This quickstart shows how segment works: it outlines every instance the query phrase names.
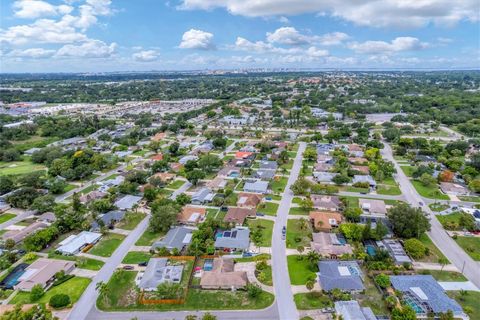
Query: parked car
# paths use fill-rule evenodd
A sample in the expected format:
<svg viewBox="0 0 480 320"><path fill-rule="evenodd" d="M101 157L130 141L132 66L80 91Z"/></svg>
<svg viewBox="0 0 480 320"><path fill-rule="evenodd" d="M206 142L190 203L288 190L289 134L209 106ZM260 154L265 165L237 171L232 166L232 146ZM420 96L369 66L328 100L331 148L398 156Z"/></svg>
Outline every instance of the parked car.
<svg viewBox="0 0 480 320"><path fill-rule="evenodd" d="M127 265L122 267L124 268L122 269L127 270L132 270L135 268L133 266Z"/></svg>
<svg viewBox="0 0 480 320"><path fill-rule="evenodd" d="M148 263L148 262L142 262L137 264L139 265L137 266L146 267Z"/></svg>
<svg viewBox="0 0 480 320"><path fill-rule="evenodd" d="M265 216L265 214L261 212L257 212L256 215L259 216Z"/></svg>

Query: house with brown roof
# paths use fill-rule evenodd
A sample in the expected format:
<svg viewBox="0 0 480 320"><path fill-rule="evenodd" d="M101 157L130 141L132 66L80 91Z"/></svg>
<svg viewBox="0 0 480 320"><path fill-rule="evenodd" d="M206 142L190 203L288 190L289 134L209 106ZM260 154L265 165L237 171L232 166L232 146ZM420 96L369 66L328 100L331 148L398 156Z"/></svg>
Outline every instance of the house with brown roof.
<svg viewBox="0 0 480 320"><path fill-rule="evenodd" d="M380 220L385 221L387 220L387 208L385 203L383 200L369 199L359 199L359 205L362 210L362 213L360 217L360 222L365 223L375 223Z"/></svg>
<svg viewBox="0 0 480 320"><path fill-rule="evenodd" d="M262 201L263 197L261 194L249 193L245 193L243 192L238 194L237 206L239 207L246 208L256 208Z"/></svg>
<svg viewBox="0 0 480 320"><path fill-rule="evenodd" d="M167 134L164 132L160 132L151 137L151 141L159 142L160 141L164 139L165 137L166 139Z"/></svg>
<svg viewBox="0 0 480 320"><path fill-rule="evenodd" d="M368 160L366 158L360 157L350 157L349 156L348 161L352 164L360 165L368 163Z"/></svg>
<svg viewBox="0 0 480 320"><path fill-rule="evenodd" d="M207 187L211 189L211 190L215 190L224 189L227 185L227 180L222 177L218 176L212 180L206 183Z"/></svg>
<svg viewBox="0 0 480 320"><path fill-rule="evenodd" d="M39 258L25 269L25 273L22 274L18 280L19 281L14 287L14 289L22 291L31 291L35 285L40 285L43 289L48 288L52 284L55 279L55 275L57 272L64 271L67 275L75 269L75 262L71 261L53 259Z"/></svg>
<svg viewBox="0 0 480 320"><path fill-rule="evenodd" d="M40 230L45 228L49 226L45 223L41 222L35 222L31 224L20 230L15 230L7 231L7 232L3 234L2 239L6 241L6 240L11 239L15 241L15 243L18 243L25 239L28 236L39 230Z"/></svg>
<svg viewBox="0 0 480 320"><path fill-rule="evenodd" d="M343 215L337 212L319 211L312 211L309 213L309 217L314 229L321 231L329 231L339 226L343 220Z"/></svg>
<svg viewBox="0 0 480 320"><path fill-rule="evenodd" d="M234 223L237 225L243 225L244 222L247 217L256 217L256 209L249 208L229 207L227 213L224 218L224 222Z"/></svg>
<svg viewBox="0 0 480 320"><path fill-rule="evenodd" d="M252 160L255 156L256 155L252 152L247 152L239 151L235 153L235 158L238 159L247 159Z"/></svg>
<svg viewBox="0 0 480 320"><path fill-rule="evenodd" d="M176 172L180 171L183 166L183 165L177 162L175 163L170 163L169 165L172 171Z"/></svg>
<svg viewBox="0 0 480 320"><path fill-rule="evenodd" d="M159 161L163 160L163 155L162 153L158 153L158 154L152 156L150 159L154 161Z"/></svg>
<svg viewBox="0 0 480 320"><path fill-rule="evenodd" d="M322 195L312 194L310 197L313 203L313 207L316 209L321 210L336 211L340 211L343 204L340 199L336 196Z"/></svg>
<svg viewBox="0 0 480 320"><path fill-rule="evenodd" d="M363 149L360 145L356 144L349 144L348 147L348 151L351 152L363 151Z"/></svg>
<svg viewBox="0 0 480 320"><path fill-rule="evenodd" d="M324 257L335 259L345 254L352 254L353 252L352 247L346 243L344 239L339 239L337 234L335 233L317 232L319 233L313 233L312 236L311 249L319 254Z"/></svg>
<svg viewBox="0 0 480 320"><path fill-rule="evenodd" d="M177 221L182 224L189 225L195 225L201 222L205 219L206 214L206 210L207 209L198 207L190 206L185 206L177 216Z"/></svg>
<svg viewBox="0 0 480 320"><path fill-rule="evenodd" d="M322 163L316 163L314 167L314 171L325 172L326 172L330 171L333 167L333 165L328 163L320 162Z"/></svg>
<svg viewBox="0 0 480 320"><path fill-rule="evenodd" d="M469 194L469 190L465 187L461 185L455 183L447 182L441 182L440 185L440 189L441 189L443 193L450 195L467 195Z"/></svg>
<svg viewBox="0 0 480 320"><path fill-rule="evenodd" d="M370 173L369 168L368 166L362 166L354 165L353 164L352 169L361 173L367 175Z"/></svg>
<svg viewBox="0 0 480 320"><path fill-rule="evenodd" d="M235 264L233 259L225 258L214 258L213 262L213 266L211 271L204 271L200 281L200 285L202 289L219 289L234 290L244 288L248 283L248 279L246 271L235 271Z"/></svg>
<svg viewBox="0 0 480 320"><path fill-rule="evenodd" d="M79 198L80 202L84 204L98 199L101 199L107 196L108 194L107 192L103 192L98 190L94 190L90 192L84 195L83 195Z"/></svg>
<svg viewBox="0 0 480 320"><path fill-rule="evenodd" d="M150 179L153 178L157 178L161 180L162 182L166 183L172 181L176 176L177 175L172 173L166 172L160 172L151 176Z"/></svg>

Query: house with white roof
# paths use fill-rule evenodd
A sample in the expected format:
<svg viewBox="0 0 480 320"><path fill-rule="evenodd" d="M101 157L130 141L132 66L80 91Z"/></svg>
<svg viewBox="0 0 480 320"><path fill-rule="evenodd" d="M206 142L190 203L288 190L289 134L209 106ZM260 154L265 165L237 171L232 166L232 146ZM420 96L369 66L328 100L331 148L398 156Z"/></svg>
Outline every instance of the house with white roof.
<svg viewBox="0 0 480 320"><path fill-rule="evenodd" d="M82 232L76 235L72 235L68 237L59 243L59 249L55 250L65 255L74 255L80 252L84 248L89 245L93 245L99 241L102 235L99 233L86 231L82 231Z"/></svg>

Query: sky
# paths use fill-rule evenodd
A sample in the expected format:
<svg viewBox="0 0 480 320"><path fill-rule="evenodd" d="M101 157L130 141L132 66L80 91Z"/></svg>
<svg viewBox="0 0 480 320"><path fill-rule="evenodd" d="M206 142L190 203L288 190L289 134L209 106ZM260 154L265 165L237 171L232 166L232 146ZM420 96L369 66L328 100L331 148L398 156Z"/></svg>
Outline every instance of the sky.
<svg viewBox="0 0 480 320"><path fill-rule="evenodd" d="M0 72L95 72L229 69L275 68L406 69L449 69L480 68L480 0L168 0L0 0Z"/></svg>

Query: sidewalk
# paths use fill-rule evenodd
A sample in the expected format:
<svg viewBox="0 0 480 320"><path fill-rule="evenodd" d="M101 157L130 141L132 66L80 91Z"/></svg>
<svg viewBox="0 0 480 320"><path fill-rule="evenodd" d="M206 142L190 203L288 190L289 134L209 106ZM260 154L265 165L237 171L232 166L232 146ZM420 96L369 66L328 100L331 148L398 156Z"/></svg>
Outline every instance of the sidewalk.
<svg viewBox="0 0 480 320"><path fill-rule="evenodd" d="M437 263L417 262L413 262L412 266L413 266L414 269L418 269L435 270L439 270L455 272L459 272L455 265L452 264L444 265L442 270L442 265Z"/></svg>
<svg viewBox="0 0 480 320"><path fill-rule="evenodd" d="M480 292L480 289L475 286L472 282L468 281L463 281L461 282L438 282L443 289L447 291L458 291L462 290L471 291L475 291Z"/></svg>

